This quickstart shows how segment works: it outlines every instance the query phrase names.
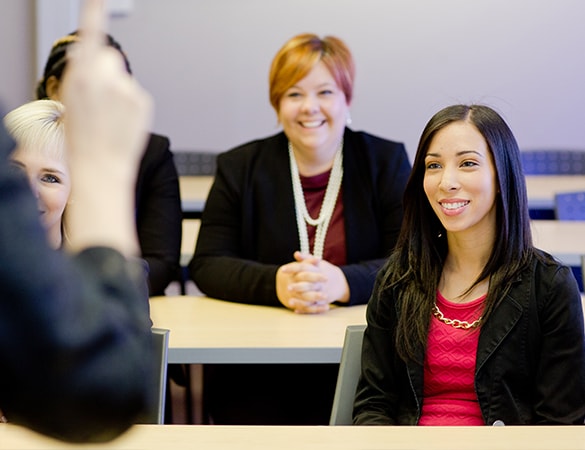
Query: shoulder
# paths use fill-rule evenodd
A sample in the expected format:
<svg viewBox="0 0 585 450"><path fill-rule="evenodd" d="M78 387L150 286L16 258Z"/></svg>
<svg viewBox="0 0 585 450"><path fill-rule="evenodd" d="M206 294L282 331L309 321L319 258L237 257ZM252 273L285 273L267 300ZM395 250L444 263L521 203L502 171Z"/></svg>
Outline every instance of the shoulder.
<svg viewBox="0 0 585 450"><path fill-rule="evenodd" d="M150 133L147 144L147 148L150 148L160 150L164 150L169 149L170 145L170 141L168 137L154 133Z"/></svg>
<svg viewBox="0 0 585 450"><path fill-rule="evenodd" d="M151 133L148 138L142 160L143 164L156 164L163 160L172 158L172 154L170 150L170 140L165 136Z"/></svg>
<svg viewBox="0 0 585 450"><path fill-rule="evenodd" d="M404 144L399 142L390 140L361 131L353 131L346 128L344 139L344 166L360 176L360 182L364 182L377 184L381 182L385 189L403 189L411 170L411 165ZM387 182L392 179L392 183Z"/></svg>
<svg viewBox="0 0 585 450"><path fill-rule="evenodd" d="M571 284L576 281L573 276L571 268L556 259L551 255L546 252L539 249L534 249L533 251L534 257L532 266L536 284L545 285L570 282Z"/></svg>
<svg viewBox="0 0 585 450"><path fill-rule="evenodd" d="M533 249L533 254L530 262L520 274L518 282L514 284L509 295L522 305L526 305L535 302L539 310L554 304L558 306L564 303L580 302L580 296L579 287L577 282L570 267L557 260L549 254L539 249Z"/></svg>
<svg viewBox="0 0 585 450"><path fill-rule="evenodd" d="M282 151L287 149L287 140L285 134L281 132L274 135L260 139L253 140L240 145L218 155L218 165L233 164L243 164L258 160L267 159L281 158L289 153Z"/></svg>
<svg viewBox="0 0 585 450"><path fill-rule="evenodd" d="M391 140L361 131L353 131L346 128L344 139L344 153L349 159L362 160L367 159L374 166L393 167L400 170L410 171L410 164L406 150L403 143Z"/></svg>
<svg viewBox="0 0 585 450"><path fill-rule="evenodd" d="M348 128L347 128L344 136L346 143L347 143L356 148L368 150L372 152L385 152L392 151L406 154L404 143L391 140L362 131L354 131Z"/></svg>

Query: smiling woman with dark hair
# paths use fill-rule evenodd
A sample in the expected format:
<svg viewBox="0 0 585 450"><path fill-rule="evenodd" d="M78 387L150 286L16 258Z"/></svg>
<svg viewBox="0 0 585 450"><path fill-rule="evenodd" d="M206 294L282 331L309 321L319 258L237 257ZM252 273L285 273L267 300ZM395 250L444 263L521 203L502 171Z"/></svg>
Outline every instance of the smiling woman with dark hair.
<svg viewBox="0 0 585 450"><path fill-rule="evenodd" d="M423 132L404 196L405 215L397 247L379 276L367 310L367 325L363 341L361 378L358 385L354 409L354 424L399 425L583 424L585 417L585 342L583 314L579 289L570 269L533 246L527 205L526 190L517 142L505 121L490 107L479 105L454 105L441 110L431 118Z"/></svg>

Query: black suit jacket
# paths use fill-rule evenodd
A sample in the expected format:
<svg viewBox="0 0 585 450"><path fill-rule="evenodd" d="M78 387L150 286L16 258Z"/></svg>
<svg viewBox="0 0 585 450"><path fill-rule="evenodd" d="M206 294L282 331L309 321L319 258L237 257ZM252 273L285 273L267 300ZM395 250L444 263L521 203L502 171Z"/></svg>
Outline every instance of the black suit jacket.
<svg viewBox="0 0 585 450"><path fill-rule="evenodd" d="M179 268L182 229L181 225L182 215L180 195L177 171L173 161L173 156L169 148L169 141L166 137L155 134L151 134L139 168L136 186L136 220L138 237L142 255L149 265L149 295L163 295L165 289L177 276Z"/></svg>
<svg viewBox="0 0 585 450"><path fill-rule="evenodd" d="M271 305L280 305L276 295L275 278L278 267L292 261L294 251L299 250L299 243L286 137L283 132L268 138L251 142L218 156L216 177L205 206L194 256L189 266L191 276L201 291L212 297L241 302ZM344 175L342 183L346 235L347 265L341 267L350 286L350 304L366 303L370 295L377 272L396 243L402 220L402 198L405 185L410 172L410 164L403 144L390 141L362 132L356 132L346 129L344 137Z"/></svg>

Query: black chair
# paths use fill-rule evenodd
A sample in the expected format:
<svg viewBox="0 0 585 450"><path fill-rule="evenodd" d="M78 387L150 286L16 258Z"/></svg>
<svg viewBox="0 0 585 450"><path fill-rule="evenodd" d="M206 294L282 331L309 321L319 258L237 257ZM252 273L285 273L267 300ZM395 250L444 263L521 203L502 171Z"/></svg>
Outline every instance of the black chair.
<svg viewBox="0 0 585 450"><path fill-rule="evenodd" d="M196 151L173 151L173 158L179 176L190 176L215 175L217 153Z"/></svg>

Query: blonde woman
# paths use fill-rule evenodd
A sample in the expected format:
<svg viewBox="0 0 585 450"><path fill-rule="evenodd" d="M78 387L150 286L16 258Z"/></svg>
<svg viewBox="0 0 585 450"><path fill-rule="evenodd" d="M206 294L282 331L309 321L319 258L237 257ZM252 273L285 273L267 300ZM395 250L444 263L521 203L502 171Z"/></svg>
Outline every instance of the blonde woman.
<svg viewBox="0 0 585 450"><path fill-rule="evenodd" d="M71 178L66 156L64 122L63 117L65 109L61 102L50 100L39 100L27 103L15 109L7 114L4 120L6 128L16 143L16 147L10 156L12 163L23 171L29 182L32 191L37 201L41 221L46 229L50 247L60 248L63 242L63 217L71 192Z"/></svg>

